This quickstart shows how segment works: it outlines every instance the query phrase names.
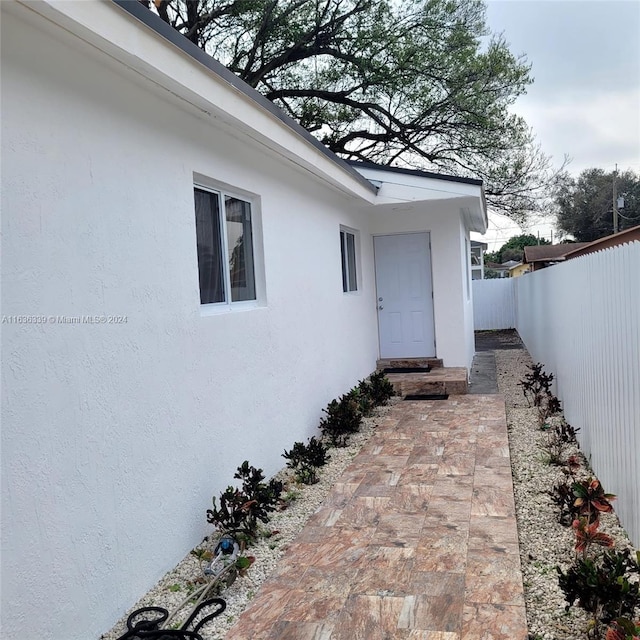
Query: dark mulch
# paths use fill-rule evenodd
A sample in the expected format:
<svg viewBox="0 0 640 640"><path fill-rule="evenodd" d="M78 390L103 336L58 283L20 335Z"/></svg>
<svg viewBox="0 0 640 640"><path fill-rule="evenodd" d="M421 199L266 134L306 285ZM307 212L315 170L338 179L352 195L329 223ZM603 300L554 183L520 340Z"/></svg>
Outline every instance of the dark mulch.
<svg viewBox="0 0 640 640"><path fill-rule="evenodd" d="M525 349L524 345L515 329L509 329L505 330L475 331L475 348L477 352L484 351L515 349Z"/></svg>

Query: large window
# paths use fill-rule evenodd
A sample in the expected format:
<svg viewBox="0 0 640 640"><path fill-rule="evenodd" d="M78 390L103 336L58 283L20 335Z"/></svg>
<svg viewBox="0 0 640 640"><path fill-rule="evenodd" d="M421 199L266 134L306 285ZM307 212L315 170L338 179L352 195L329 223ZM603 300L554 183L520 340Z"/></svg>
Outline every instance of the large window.
<svg viewBox="0 0 640 640"><path fill-rule="evenodd" d="M197 186L194 189L198 260L200 292L201 304L222 303L228 304L238 302L256 300L256 295L251 206L249 202L224 193Z"/></svg>
<svg viewBox="0 0 640 640"><path fill-rule="evenodd" d="M357 266L357 243L356 232L345 228L341 228L340 233L341 248L342 274L343 292L354 292L358 290Z"/></svg>

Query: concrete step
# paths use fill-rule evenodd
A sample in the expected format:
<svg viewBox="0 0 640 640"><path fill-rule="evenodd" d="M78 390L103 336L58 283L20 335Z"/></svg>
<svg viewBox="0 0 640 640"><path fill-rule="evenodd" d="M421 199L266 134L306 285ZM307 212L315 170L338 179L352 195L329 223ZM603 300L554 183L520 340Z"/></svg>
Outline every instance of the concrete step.
<svg viewBox="0 0 640 640"><path fill-rule="evenodd" d="M377 370L381 370L385 368L390 368L429 367L432 369L441 368L443 367L443 363L442 359L436 358L394 358L390 359L381 359L377 361Z"/></svg>
<svg viewBox="0 0 640 640"><path fill-rule="evenodd" d="M467 369L463 367L438 367L426 373L388 373L387 377L393 385L396 392L399 396L416 395L463 395L468 393L468 382Z"/></svg>

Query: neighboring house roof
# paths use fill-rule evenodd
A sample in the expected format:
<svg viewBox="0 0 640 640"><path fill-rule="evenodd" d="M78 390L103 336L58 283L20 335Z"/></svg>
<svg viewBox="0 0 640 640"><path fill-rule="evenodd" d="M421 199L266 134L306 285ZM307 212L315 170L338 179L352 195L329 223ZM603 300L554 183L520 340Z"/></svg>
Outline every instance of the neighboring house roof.
<svg viewBox="0 0 640 640"><path fill-rule="evenodd" d="M544 262L555 262L564 260L566 254L577 249L587 245L589 243L568 243L570 244L544 245L525 246L524 249L525 262L529 263Z"/></svg>
<svg viewBox="0 0 640 640"><path fill-rule="evenodd" d="M521 264L521 262L513 260L510 260L505 262L500 266L510 269L511 269Z"/></svg>
<svg viewBox="0 0 640 640"><path fill-rule="evenodd" d="M640 226L636 226L594 241L583 246L572 250L565 255L565 259L570 259L591 253L634 241L640 241ZM577 245L568 245L574 247ZM586 244L584 243L576 243L579 244Z"/></svg>

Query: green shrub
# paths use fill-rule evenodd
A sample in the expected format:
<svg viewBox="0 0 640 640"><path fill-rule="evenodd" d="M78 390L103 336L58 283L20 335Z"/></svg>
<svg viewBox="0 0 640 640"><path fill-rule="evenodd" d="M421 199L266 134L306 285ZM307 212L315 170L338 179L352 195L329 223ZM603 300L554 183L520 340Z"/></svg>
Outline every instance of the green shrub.
<svg viewBox="0 0 640 640"><path fill-rule="evenodd" d="M333 446L343 447L347 445L348 439L351 434L358 432L361 424L362 418L358 400L352 395L346 394L338 400L333 399L323 411L327 415L321 419L320 425L320 429L324 436L329 438Z"/></svg>
<svg viewBox="0 0 640 640"><path fill-rule="evenodd" d="M297 479L304 484L315 484L318 480L317 469L325 465L330 457L327 454L327 448L319 439L312 437L306 445L301 442L296 442L291 450L283 452L283 456L287 461L287 467L294 470Z"/></svg>
<svg viewBox="0 0 640 640"><path fill-rule="evenodd" d="M375 406L381 406L386 405L391 398L395 395L395 392L392 384L382 370L374 373L369 377L368 384L368 390L369 396Z"/></svg>
<svg viewBox="0 0 640 640"><path fill-rule="evenodd" d="M375 408L375 404L370 394L370 386L366 380L363 380L358 383L358 386L353 388L349 393L353 398L357 400L360 411L363 417L367 417L370 416Z"/></svg>
<svg viewBox="0 0 640 640"><path fill-rule="evenodd" d="M568 603L567 610L577 601L578 605L593 615L595 623L608 623L621 616L632 617L635 608L640 604L639 584L629 580L630 573L639 573L640 556L637 561L632 558L629 551L607 551L599 558L580 558L564 573L558 566L559 584Z"/></svg>
<svg viewBox="0 0 640 640"><path fill-rule="evenodd" d="M257 534L258 520L266 524L269 520L269 513L275 510L279 502L283 486L281 482L272 479L267 483L262 482L265 477L262 470L249 465L248 461L244 461L233 477L242 480L242 485L240 489L230 486L220 495L220 507L217 506L215 496L213 500L213 509L207 510L207 521L223 532L234 533L243 533L250 539L255 539Z"/></svg>

